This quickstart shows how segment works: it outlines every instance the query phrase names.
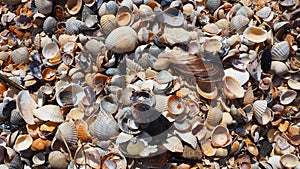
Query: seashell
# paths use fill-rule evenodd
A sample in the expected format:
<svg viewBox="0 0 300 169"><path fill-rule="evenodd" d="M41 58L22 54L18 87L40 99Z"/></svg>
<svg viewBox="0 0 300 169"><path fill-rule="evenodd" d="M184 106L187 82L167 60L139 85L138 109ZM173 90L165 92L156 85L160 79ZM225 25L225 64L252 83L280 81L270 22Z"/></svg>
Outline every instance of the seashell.
<svg viewBox="0 0 300 169"><path fill-rule="evenodd" d="M265 125L270 122L273 118L273 113L271 109L267 107L267 101L265 100L258 100L253 103L253 107L254 115L257 120L260 124Z"/></svg>
<svg viewBox="0 0 300 169"><path fill-rule="evenodd" d="M134 139L133 139L127 144L126 151L129 155L130 155L134 156L139 155L140 152L146 148L146 146L144 142L139 139L138 140Z"/></svg>
<svg viewBox="0 0 300 169"><path fill-rule="evenodd" d="M206 133L207 135L207 130L206 125L202 124L204 123L197 122L192 125L191 133L196 136L199 141L201 141L204 137L205 139Z"/></svg>
<svg viewBox="0 0 300 169"><path fill-rule="evenodd" d="M37 106L36 102L32 99L28 91L26 90L24 90L19 92L16 100L16 104L17 108L21 113L23 118L27 124L34 124L34 118L32 112Z"/></svg>
<svg viewBox="0 0 300 169"><path fill-rule="evenodd" d="M229 145L230 144L231 144L232 139L228 129L225 126L219 125L217 126L216 126L212 132L211 141L212 145L216 147L225 147Z"/></svg>
<svg viewBox="0 0 300 169"><path fill-rule="evenodd" d="M221 2L220 0L207 0L206 3L206 8L211 11L214 11L220 6Z"/></svg>
<svg viewBox="0 0 300 169"><path fill-rule="evenodd" d="M101 31L105 34L107 34L107 35L113 30L117 27L118 22L117 18L113 15L103 15L100 20Z"/></svg>
<svg viewBox="0 0 300 169"><path fill-rule="evenodd" d="M254 26L253 26L246 28L243 33L243 35L246 39L255 43L259 43L264 42L267 38L267 31L262 28Z"/></svg>
<svg viewBox="0 0 300 169"><path fill-rule="evenodd" d="M56 56L59 55L59 48L57 44L58 43L52 42L50 43L49 43L43 48L42 52L43 56L47 59L52 59Z"/></svg>
<svg viewBox="0 0 300 169"><path fill-rule="evenodd" d="M92 54L93 57L97 57L100 54L104 54L102 53L104 46L103 42L95 40L96 39L91 39L93 40L89 40L85 45L85 48L87 51L88 52L91 54Z"/></svg>
<svg viewBox="0 0 300 169"><path fill-rule="evenodd" d="M33 151L44 151L47 147L51 145L51 141L40 138L38 138L32 142L31 149Z"/></svg>
<svg viewBox="0 0 300 169"><path fill-rule="evenodd" d="M152 93L145 91L139 91L132 93L132 95L130 96L130 100L132 104L141 103L147 104L148 105L152 107L155 106L156 100L155 101L155 97Z"/></svg>
<svg viewBox="0 0 300 169"><path fill-rule="evenodd" d="M64 142L64 139L67 144L72 145L77 144L78 137L77 136L77 131L75 125L71 122L65 122L61 124L58 127L57 131L55 135L56 139L62 142Z"/></svg>
<svg viewBox="0 0 300 169"><path fill-rule="evenodd" d="M29 53L27 48L25 47L21 47L16 49L11 53L12 58L13 59L11 60L17 64L24 63L28 63L29 61Z"/></svg>
<svg viewBox="0 0 300 169"><path fill-rule="evenodd" d="M66 169L69 163L68 162L66 157L62 152L58 151L51 151L48 158L48 161L51 168L62 169Z"/></svg>
<svg viewBox="0 0 300 169"><path fill-rule="evenodd" d="M17 138L13 147L15 151L16 150L18 152L20 152L28 149L28 147L29 149L33 141L32 137L28 134L23 134L25 135L19 135Z"/></svg>
<svg viewBox="0 0 300 169"><path fill-rule="evenodd" d="M143 4L142 3L139 7L139 11L141 18L146 18L152 15L153 13L154 15L154 12L152 8L147 5Z"/></svg>
<svg viewBox="0 0 300 169"><path fill-rule="evenodd" d="M241 33L247 28L249 22L250 22L249 18L242 15L237 15L235 16L231 19L231 20L229 24L230 28L231 33L232 32Z"/></svg>
<svg viewBox="0 0 300 169"><path fill-rule="evenodd" d="M53 69L48 67L46 68L42 71L42 74L43 80L48 81L54 81L52 80L56 79L56 73L55 69Z"/></svg>
<svg viewBox="0 0 300 169"><path fill-rule="evenodd" d="M83 0L84 4L89 7L92 7L95 3L97 0Z"/></svg>
<svg viewBox="0 0 300 169"><path fill-rule="evenodd" d="M94 147L92 147L88 144L77 149L75 153L75 161L77 165L83 166L87 166L93 168L101 168L100 162L101 164L101 158L100 153L103 154L99 150ZM89 159L87 161L86 158L88 155Z"/></svg>
<svg viewBox="0 0 300 169"><path fill-rule="evenodd" d="M194 8L193 4L189 3L188 3L184 5L183 4L182 11L185 16L189 16L193 15L195 11Z"/></svg>
<svg viewBox="0 0 300 169"><path fill-rule="evenodd" d="M43 132L49 132L50 133L54 131L58 125L58 123L49 121L46 122L40 125L40 131Z"/></svg>
<svg viewBox="0 0 300 169"><path fill-rule="evenodd" d="M288 72L288 66L282 62L280 61L273 61L271 62L271 66L270 70L274 71L275 74L280 76L283 75Z"/></svg>
<svg viewBox="0 0 300 169"><path fill-rule="evenodd" d="M72 105L76 106L82 100L85 95L84 90L80 85L73 83L69 84L64 86L58 91L57 92L56 100L59 105L61 106Z"/></svg>
<svg viewBox="0 0 300 169"><path fill-rule="evenodd" d="M23 163L22 162L19 154L16 154L11 161L10 164L9 168L12 169L18 169L23 168Z"/></svg>
<svg viewBox="0 0 300 169"><path fill-rule="evenodd" d="M98 11L98 15L100 16L107 15L114 15L116 14L118 10L118 6L115 1L110 1L106 3L105 1L101 6Z"/></svg>
<svg viewBox="0 0 300 169"><path fill-rule="evenodd" d="M89 126L89 130L92 135L101 140L106 140L113 136L116 136L118 133L118 125L116 121L111 114L103 112L100 111L95 121Z"/></svg>
<svg viewBox="0 0 300 169"><path fill-rule="evenodd" d="M69 14L74 15L76 15L81 10L82 6L82 0L67 0L66 4L65 5L66 8Z"/></svg>
<svg viewBox="0 0 300 169"><path fill-rule="evenodd" d="M32 162L33 162L35 166L43 165L46 161L46 158L44 154L42 153L37 153L39 154L35 154L32 158Z"/></svg>
<svg viewBox="0 0 300 169"><path fill-rule="evenodd" d="M134 16L131 9L126 6L122 6L120 7L119 7L116 17L118 25L121 26L129 26L133 23L134 19Z"/></svg>
<svg viewBox="0 0 300 169"><path fill-rule="evenodd" d="M296 167L299 161L297 156L293 154L285 154L280 157L280 162L283 167L288 168L292 168Z"/></svg>
<svg viewBox="0 0 300 169"><path fill-rule="evenodd" d="M155 70L167 70L169 66L169 59L165 58L159 58L152 64L154 65L152 65Z"/></svg>
<svg viewBox="0 0 300 169"><path fill-rule="evenodd" d="M258 149L254 143L250 142L251 143L247 143L246 146L249 153L255 156L258 156L259 154L259 153Z"/></svg>
<svg viewBox="0 0 300 169"><path fill-rule="evenodd" d="M85 120L79 119L75 121L75 125L77 130L78 137L81 142L87 142L91 141L91 136L88 130L88 126L87 122L83 121Z"/></svg>
<svg viewBox="0 0 300 169"><path fill-rule="evenodd" d="M274 44L271 51L272 59L273 60L275 60L282 61L287 59L290 53L289 46L288 42L287 41L283 41L279 43Z"/></svg>
<svg viewBox="0 0 300 169"><path fill-rule="evenodd" d="M165 143L163 143L163 146L167 149L172 152L183 152L183 146L179 138L175 136L170 136L172 137L167 138Z"/></svg>
<svg viewBox="0 0 300 169"><path fill-rule="evenodd" d="M215 99L218 95L218 91L217 87L212 88L214 87L210 85L212 84L206 83L202 83L201 85L197 84L196 89L199 94L203 97L207 99L211 99L209 100Z"/></svg>
<svg viewBox="0 0 300 169"><path fill-rule="evenodd" d="M134 103L132 107L132 115L135 122L140 123L148 123L153 121L158 118L161 114L156 110L148 104L144 103Z"/></svg>
<svg viewBox="0 0 300 169"><path fill-rule="evenodd" d="M271 13L272 9L271 11L271 8L266 6L267 7L264 7L257 11L256 14L257 16L264 19L264 18L268 18Z"/></svg>
<svg viewBox="0 0 300 169"><path fill-rule="evenodd" d="M295 100L297 96L297 92L293 90L287 89L289 90L286 90L282 91L279 99L281 104L283 105L287 105L291 103Z"/></svg>
<svg viewBox="0 0 300 169"><path fill-rule="evenodd" d="M222 46L222 44L219 40L215 39L208 39L202 44L204 51L209 52L211 53L220 51ZM203 28L204 30L205 25Z"/></svg>
<svg viewBox="0 0 300 169"><path fill-rule="evenodd" d="M252 17L254 13L252 9L250 7L246 6L242 6L239 10L238 9L235 15L242 15L247 17L250 18Z"/></svg>
<svg viewBox="0 0 300 169"><path fill-rule="evenodd" d="M98 16L96 15L89 15L85 18L84 22L87 27L90 28L94 27L96 24L97 22L98 24Z"/></svg>
<svg viewBox="0 0 300 169"><path fill-rule="evenodd" d="M221 28L220 30L217 25L213 23L209 23L205 25L205 27L204 25L202 29L206 34L211 35L215 35L220 33L221 32Z"/></svg>
<svg viewBox="0 0 300 169"><path fill-rule="evenodd" d="M34 0L34 3L39 13L46 15L50 14L52 12L53 8L53 1L51 0Z"/></svg>
<svg viewBox="0 0 300 169"><path fill-rule="evenodd" d="M43 24L43 31L48 34L52 34L56 31L57 27L57 23L58 23L56 19L53 17L50 16L46 18Z"/></svg>
<svg viewBox="0 0 300 169"><path fill-rule="evenodd" d="M164 22L169 25L172 26L177 27L183 25L184 20L184 16L182 12L179 10L175 8L171 8L171 7L164 10L163 14Z"/></svg>
<svg viewBox="0 0 300 169"><path fill-rule="evenodd" d="M300 82L297 81L293 79L289 79L287 83L288 83L288 86L292 89L296 90L300 90Z"/></svg>
<svg viewBox="0 0 300 169"><path fill-rule="evenodd" d="M156 104L155 105L155 109L160 112L164 112L168 110L167 103L168 105L168 98L170 97L163 95L155 95Z"/></svg>
<svg viewBox="0 0 300 169"><path fill-rule="evenodd" d="M21 112L17 109L15 109L11 111L10 120L11 123L14 124L20 125L21 124L24 122Z"/></svg>
<svg viewBox="0 0 300 169"><path fill-rule="evenodd" d="M45 105L37 109L33 110L33 114L38 118L44 121L48 121L60 123L64 122L64 118L62 113L60 107L56 105L52 105L48 104L50 105Z"/></svg>
<svg viewBox="0 0 300 169"><path fill-rule="evenodd" d="M244 93L245 93L244 89L243 89L238 81L234 78L230 76L225 76L224 79L224 86L223 90L227 98L231 99L242 98L244 97Z"/></svg>
<svg viewBox="0 0 300 169"><path fill-rule="evenodd" d="M37 138L40 136L38 135L40 132L39 127L39 123L37 123L30 125L31 124L26 124L27 133L33 138Z"/></svg>
<svg viewBox="0 0 300 169"><path fill-rule="evenodd" d="M76 34L77 34L81 31L87 29L88 29L84 22L81 21L76 19L77 18L72 17L68 19L67 18L65 30L66 33L71 35ZM70 0L68 1L73 1L71 0Z"/></svg>
<svg viewBox="0 0 300 169"><path fill-rule="evenodd" d="M222 119L223 115L223 112L217 107L213 107L215 108L210 109L207 114L207 117L205 123L208 128L212 130L213 129L219 124Z"/></svg>
<svg viewBox="0 0 300 169"><path fill-rule="evenodd" d="M210 140L208 140L200 144L202 150L204 155L210 157L214 156L215 155L217 150L216 148L212 146L212 141Z"/></svg>
<svg viewBox="0 0 300 169"><path fill-rule="evenodd" d="M20 2L21 4L21 0L2 0L3 3L7 5L18 5Z"/></svg>
<svg viewBox="0 0 300 169"><path fill-rule="evenodd" d="M182 28L173 28L165 27L164 32L164 37L168 44L172 46L176 44L183 44L187 45L191 40L191 38L189 34L189 32Z"/></svg>
<svg viewBox="0 0 300 169"><path fill-rule="evenodd" d="M108 36L105 41L105 45L107 49L111 50L116 53L124 53L132 51L135 49L138 41L137 36L137 34L131 27L125 26L117 28L111 32Z"/></svg>
<svg viewBox="0 0 300 169"><path fill-rule="evenodd" d="M100 110L105 113L113 114L116 113L119 107L119 104L116 96L111 94L106 96L105 96L101 99L99 105L100 103Z"/></svg>
<svg viewBox="0 0 300 169"><path fill-rule="evenodd" d="M157 75L156 74L155 81L161 84L166 84L172 82L173 78L174 78L168 71L164 70L160 71Z"/></svg>
<svg viewBox="0 0 300 169"><path fill-rule="evenodd" d="M168 98L167 105L169 113L170 113L174 115L178 115L184 113L186 109L186 107L182 99L182 98L179 97L175 95L173 95Z"/></svg>

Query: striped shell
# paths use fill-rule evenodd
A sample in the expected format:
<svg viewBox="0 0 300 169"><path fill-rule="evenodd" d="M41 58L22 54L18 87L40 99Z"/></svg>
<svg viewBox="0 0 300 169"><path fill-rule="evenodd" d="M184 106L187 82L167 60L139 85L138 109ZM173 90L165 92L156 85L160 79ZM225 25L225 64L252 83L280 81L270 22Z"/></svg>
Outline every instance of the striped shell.
<svg viewBox="0 0 300 169"><path fill-rule="evenodd" d="M79 119L75 121L75 125L77 130L78 137L81 142L87 142L91 140L91 136L88 130L88 125L84 120L80 119Z"/></svg>
<svg viewBox="0 0 300 169"><path fill-rule="evenodd" d="M72 145L76 144L78 139L77 132L75 125L71 122L65 122L61 124L58 127L57 131L55 135L56 139L57 139L62 142L65 140L67 144Z"/></svg>
<svg viewBox="0 0 300 169"><path fill-rule="evenodd" d="M225 95L226 95L227 98L232 99L243 98L244 96L244 90L240 83L233 77L231 76L225 76L224 81L224 86L223 90Z"/></svg>
<svg viewBox="0 0 300 169"><path fill-rule="evenodd" d="M212 11L214 11L220 6L221 2L220 0L207 0L206 3L206 8Z"/></svg>
<svg viewBox="0 0 300 169"><path fill-rule="evenodd" d="M16 49L11 53L12 57L12 61L18 64L22 63L25 62L23 63L28 63L29 61L29 53L27 48L25 47L21 47Z"/></svg>
<svg viewBox="0 0 300 169"><path fill-rule="evenodd" d="M49 34L51 34L55 32L57 28L57 21L54 17L48 16L50 17L47 17L43 24L43 31Z"/></svg>
<svg viewBox="0 0 300 169"><path fill-rule="evenodd" d="M34 110L33 109L33 114L38 118L44 121L48 121L55 122L59 123L64 122L64 118L62 113L60 107L56 105L46 105Z"/></svg>
<svg viewBox="0 0 300 169"><path fill-rule="evenodd" d="M273 60L277 60L282 61L287 59L290 53L289 45L287 41L284 41L277 43L273 46L271 51L272 59Z"/></svg>
<svg viewBox="0 0 300 169"><path fill-rule="evenodd" d="M253 103L253 107L254 115L257 120L260 124L265 125L270 122L273 118L273 113L271 109L267 107L267 101L265 100L258 100Z"/></svg>
<svg viewBox="0 0 300 169"><path fill-rule="evenodd" d="M35 0L34 2L40 14L41 13L45 15L47 15L51 13L53 9L53 1L51 0Z"/></svg>
<svg viewBox="0 0 300 169"><path fill-rule="evenodd" d="M101 31L105 34L109 34L112 31L117 27L117 18L113 15L103 15L100 20Z"/></svg>
<svg viewBox="0 0 300 169"><path fill-rule="evenodd" d="M219 124L222 119L223 115L223 112L217 107L215 107L208 111L207 117L205 122L207 127L210 129L212 129Z"/></svg>
<svg viewBox="0 0 300 169"><path fill-rule="evenodd" d="M76 19L73 17L69 18L66 22L66 26L65 29L66 33L71 35L73 34L77 34L82 30L86 29L87 28L84 22L81 21Z"/></svg>
<svg viewBox="0 0 300 169"><path fill-rule="evenodd" d="M19 125L23 123L24 121L20 111L17 109L15 109L11 111L10 121L12 124L16 124Z"/></svg>
<svg viewBox="0 0 300 169"><path fill-rule="evenodd" d="M245 38L255 43L259 43L264 42L267 38L268 36L267 31L260 27L252 26L253 27L249 27L244 30L243 35Z"/></svg>
<svg viewBox="0 0 300 169"><path fill-rule="evenodd" d="M270 16L268 15L270 15L272 10L271 9L270 7L264 7L262 8L256 12L256 15L261 18L266 18Z"/></svg>
<svg viewBox="0 0 300 169"><path fill-rule="evenodd" d="M74 15L75 15L81 10L82 4L82 0L67 0L66 4L65 5L66 8L69 14Z"/></svg>
<svg viewBox="0 0 300 169"><path fill-rule="evenodd" d="M230 27L230 31L233 32L241 33L247 28L248 24L250 21L248 17L241 15L238 15L234 16L231 20L229 25Z"/></svg>
<svg viewBox="0 0 300 169"><path fill-rule="evenodd" d="M105 45L107 48L107 49L111 50L116 53L124 53L132 51L135 49L138 41L137 37L137 33L131 27L125 26L124 27L120 27L112 31L108 36L105 41Z"/></svg>

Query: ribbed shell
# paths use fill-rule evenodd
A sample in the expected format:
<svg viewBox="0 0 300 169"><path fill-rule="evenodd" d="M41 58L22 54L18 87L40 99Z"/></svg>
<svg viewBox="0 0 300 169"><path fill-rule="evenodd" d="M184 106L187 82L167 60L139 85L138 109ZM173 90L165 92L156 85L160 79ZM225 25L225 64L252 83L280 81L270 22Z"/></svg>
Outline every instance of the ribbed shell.
<svg viewBox="0 0 300 169"><path fill-rule="evenodd" d="M22 162L19 154L16 154L10 163L9 169L19 169L23 168L23 163Z"/></svg>
<svg viewBox="0 0 300 169"><path fill-rule="evenodd" d="M270 13L271 15L271 8L269 7L264 7L262 8L256 12L256 15L262 18L265 18L269 17Z"/></svg>
<svg viewBox="0 0 300 169"><path fill-rule="evenodd" d="M230 25L230 29L232 32L241 33L245 30L248 25L248 23L251 21L245 16L241 15L238 15L234 16L231 20Z"/></svg>
<svg viewBox="0 0 300 169"><path fill-rule="evenodd" d="M206 120L206 124L208 128L212 129L219 124L223 116L223 112L217 107L214 108L213 107L210 111L209 109Z"/></svg>
<svg viewBox="0 0 300 169"><path fill-rule="evenodd" d="M47 15L51 13L53 9L53 1L51 0L36 0L35 1L34 0L36 7L40 13L41 13L45 15Z"/></svg>
<svg viewBox="0 0 300 169"><path fill-rule="evenodd" d="M0 60L4 61L8 59L9 58L9 54L7 52L1 51L0 54Z"/></svg>
<svg viewBox="0 0 300 169"><path fill-rule="evenodd" d="M63 141L63 139L68 143L66 144L72 145L76 144L78 139L77 132L75 125L71 122L65 122L59 125L56 133L55 136L59 141Z"/></svg>
<svg viewBox="0 0 300 169"><path fill-rule="evenodd" d="M214 11L220 6L221 2L220 0L207 0L206 4L206 8L212 11Z"/></svg>
<svg viewBox="0 0 300 169"><path fill-rule="evenodd" d="M272 59L273 60L277 60L282 61L287 59L290 53L289 45L287 41L283 41L279 43L278 43L273 46L271 51Z"/></svg>
<svg viewBox="0 0 300 169"><path fill-rule="evenodd" d="M11 53L12 57L12 61L18 64L23 63L21 62L28 63L29 61L29 53L27 48L25 47L21 47L17 49L16 49Z"/></svg>
<svg viewBox="0 0 300 169"><path fill-rule="evenodd" d="M113 15L103 15L100 20L101 31L106 34L108 34L112 31L117 27L117 18Z"/></svg>
<svg viewBox="0 0 300 169"><path fill-rule="evenodd" d="M33 109L33 114L38 118L44 121L48 121L55 122L59 123L64 122L64 118L62 113L60 107L56 105L46 105L34 110Z"/></svg>
<svg viewBox="0 0 300 169"><path fill-rule="evenodd" d="M257 120L260 124L265 125L270 122L273 118L273 113L271 109L267 107L267 101L265 100L258 100L253 103L253 107L254 115Z"/></svg>
<svg viewBox="0 0 300 169"><path fill-rule="evenodd" d="M70 18L66 21L66 25L65 29L66 33L71 34L71 35L74 34L78 34L81 30L86 29L86 27L85 23L72 17Z"/></svg>
<svg viewBox="0 0 300 169"><path fill-rule="evenodd" d="M7 5L17 5L22 1L20 0L2 0L3 3Z"/></svg>
<svg viewBox="0 0 300 169"><path fill-rule="evenodd" d="M118 125L116 121L112 115L107 113L101 112L100 111L95 121L89 126L89 130L92 135L101 140L106 140L113 136L116 136L118 132Z"/></svg>
<svg viewBox="0 0 300 169"><path fill-rule="evenodd" d="M10 122L13 124L17 124L18 125L23 123L24 121L20 111L17 109L15 109L11 111Z"/></svg>
<svg viewBox="0 0 300 169"><path fill-rule="evenodd" d="M48 16L50 17L47 17L43 24L43 28L44 32L49 33L47 34L51 34L55 32L57 28L57 21L54 17Z"/></svg>
<svg viewBox="0 0 300 169"><path fill-rule="evenodd" d="M61 152L59 151L52 151L49 155L48 159L49 163L49 166L50 164L51 168L62 169L66 169L68 165L68 162L65 155Z"/></svg>
<svg viewBox="0 0 300 169"><path fill-rule="evenodd" d="M107 48L107 49L111 50L116 53L124 53L132 51L135 49L138 41L137 37L137 33L131 27L125 26L124 27L120 27L112 31L108 36L105 41L105 45Z"/></svg>

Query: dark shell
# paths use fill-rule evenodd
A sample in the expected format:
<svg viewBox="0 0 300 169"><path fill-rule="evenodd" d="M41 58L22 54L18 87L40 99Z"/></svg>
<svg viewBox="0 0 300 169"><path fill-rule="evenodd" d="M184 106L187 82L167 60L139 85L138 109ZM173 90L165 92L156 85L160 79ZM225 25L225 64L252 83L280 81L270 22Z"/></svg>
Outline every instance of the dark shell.
<svg viewBox="0 0 300 169"><path fill-rule="evenodd" d="M267 73L271 66L272 58L271 51L269 46L267 46L263 51L261 61L261 67L263 71L263 72Z"/></svg>

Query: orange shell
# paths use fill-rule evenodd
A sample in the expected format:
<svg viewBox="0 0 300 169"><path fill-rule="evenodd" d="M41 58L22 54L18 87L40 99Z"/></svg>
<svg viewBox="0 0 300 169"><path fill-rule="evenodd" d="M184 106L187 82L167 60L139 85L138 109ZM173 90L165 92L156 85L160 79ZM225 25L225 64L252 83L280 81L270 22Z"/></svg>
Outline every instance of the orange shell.
<svg viewBox="0 0 300 169"><path fill-rule="evenodd" d="M40 151L45 150L49 145L50 147L51 141L42 139L41 138L37 138L39 139L34 140L32 144L31 149L33 151Z"/></svg>

